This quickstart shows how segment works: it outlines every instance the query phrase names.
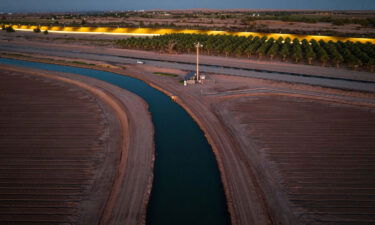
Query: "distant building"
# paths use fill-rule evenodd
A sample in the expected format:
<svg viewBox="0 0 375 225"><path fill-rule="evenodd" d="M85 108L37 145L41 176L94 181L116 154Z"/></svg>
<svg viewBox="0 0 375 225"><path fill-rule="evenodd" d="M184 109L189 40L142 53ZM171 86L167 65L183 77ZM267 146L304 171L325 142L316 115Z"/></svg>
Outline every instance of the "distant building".
<svg viewBox="0 0 375 225"><path fill-rule="evenodd" d="M189 84L203 83L203 82L206 78L206 76L201 74L200 76L200 80L198 82L196 74L193 70L192 72L187 73L184 77L184 84L185 86Z"/></svg>
<svg viewBox="0 0 375 225"><path fill-rule="evenodd" d="M188 84L195 84L196 82L196 73L194 72L190 72L186 74L184 78L184 85L186 86Z"/></svg>

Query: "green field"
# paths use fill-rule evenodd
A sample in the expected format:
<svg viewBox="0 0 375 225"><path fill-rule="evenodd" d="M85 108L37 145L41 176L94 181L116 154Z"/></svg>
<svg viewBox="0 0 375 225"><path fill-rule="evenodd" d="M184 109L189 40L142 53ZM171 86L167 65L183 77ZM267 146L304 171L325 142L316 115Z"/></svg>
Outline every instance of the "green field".
<svg viewBox="0 0 375 225"><path fill-rule="evenodd" d="M155 72L152 74L163 76L174 77L178 77L178 75L176 74L167 73L159 72Z"/></svg>

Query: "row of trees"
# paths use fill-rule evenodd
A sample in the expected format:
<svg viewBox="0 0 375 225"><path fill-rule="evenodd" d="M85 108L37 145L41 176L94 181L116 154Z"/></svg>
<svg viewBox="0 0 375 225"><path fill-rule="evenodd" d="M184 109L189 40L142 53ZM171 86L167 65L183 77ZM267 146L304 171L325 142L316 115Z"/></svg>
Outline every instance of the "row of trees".
<svg viewBox="0 0 375 225"><path fill-rule="evenodd" d="M40 28L39 27L32 30L34 31L32 32L37 33L41 33L42 32ZM48 30L43 31L44 34L47 35L48 34Z"/></svg>
<svg viewBox="0 0 375 225"><path fill-rule="evenodd" d="M14 32L16 31L12 28L14 27L8 26L9 27L3 26L2 25L2 30L8 32Z"/></svg>
<svg viewBox="0 0 375 225"><path fill-rule="evenodd" d="M276 40L273 38L253 36L245 37L226 35L183 34L170 34L155 37L137 38L134 37L116 41L120 47L125 48L148 50L171 53L191 53L195 52L194 43L199 42L203 43L202 53L208 55L255 58L262 60L280 60L286 62L313 64L319 64L323 66L329 65L339 67L343 65L356 69L362 68L363 69L373 71L375 64L375 45L370 43L350 42L338 42L328 41L330 42L311 40L312 41L286 38L280 38Z"/></svg>
<svg viewBox="0 0 375 225"><path fill-rule="evenodd" d="M11 26L7 26L3 25L2 27L2 31L3 30L7 32L15 32L14 28ZM36 28L32 30L36 33L41 33L41 32L40 28ZM48 30L44 30L46 31L43 31L44 34L48 34Z"/></svg>

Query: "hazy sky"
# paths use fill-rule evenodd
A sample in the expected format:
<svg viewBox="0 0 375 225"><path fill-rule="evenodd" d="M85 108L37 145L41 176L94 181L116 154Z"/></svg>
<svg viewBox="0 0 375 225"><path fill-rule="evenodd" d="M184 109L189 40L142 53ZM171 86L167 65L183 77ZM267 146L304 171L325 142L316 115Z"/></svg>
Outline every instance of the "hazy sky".
<svg viewBox="0 0 375 225"><path fill-rule="evenodd" d="M79 11L102 10L126 10L149 9L176 9L199 8L225 9L244 8L248 8L255 9L259 8L266 9L354 9L375 9L375 0L184 0L180 1L178 0L0 0L0 12L4 12L27 11L31 12L36 11Z"/></svg>

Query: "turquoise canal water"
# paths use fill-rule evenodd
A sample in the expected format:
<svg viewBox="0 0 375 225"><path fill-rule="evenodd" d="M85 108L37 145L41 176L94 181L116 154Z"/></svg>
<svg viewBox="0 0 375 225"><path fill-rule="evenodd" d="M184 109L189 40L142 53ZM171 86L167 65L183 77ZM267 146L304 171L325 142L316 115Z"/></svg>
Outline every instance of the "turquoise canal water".
<svg viewBox="0 0 375 225"><path fill-rule="evenodd" d="M136 94L142 98L148 103L155 129L156 156L153 187L147 214L147 225L226 225L230 223L225 197L215 158L209 145L203 133L190 116L167 96L161 92L149 86L142 81L129 77L109 72L73 67L0 58L0 63L32 68L77 74L99 79L123 88Z"/></svg>

